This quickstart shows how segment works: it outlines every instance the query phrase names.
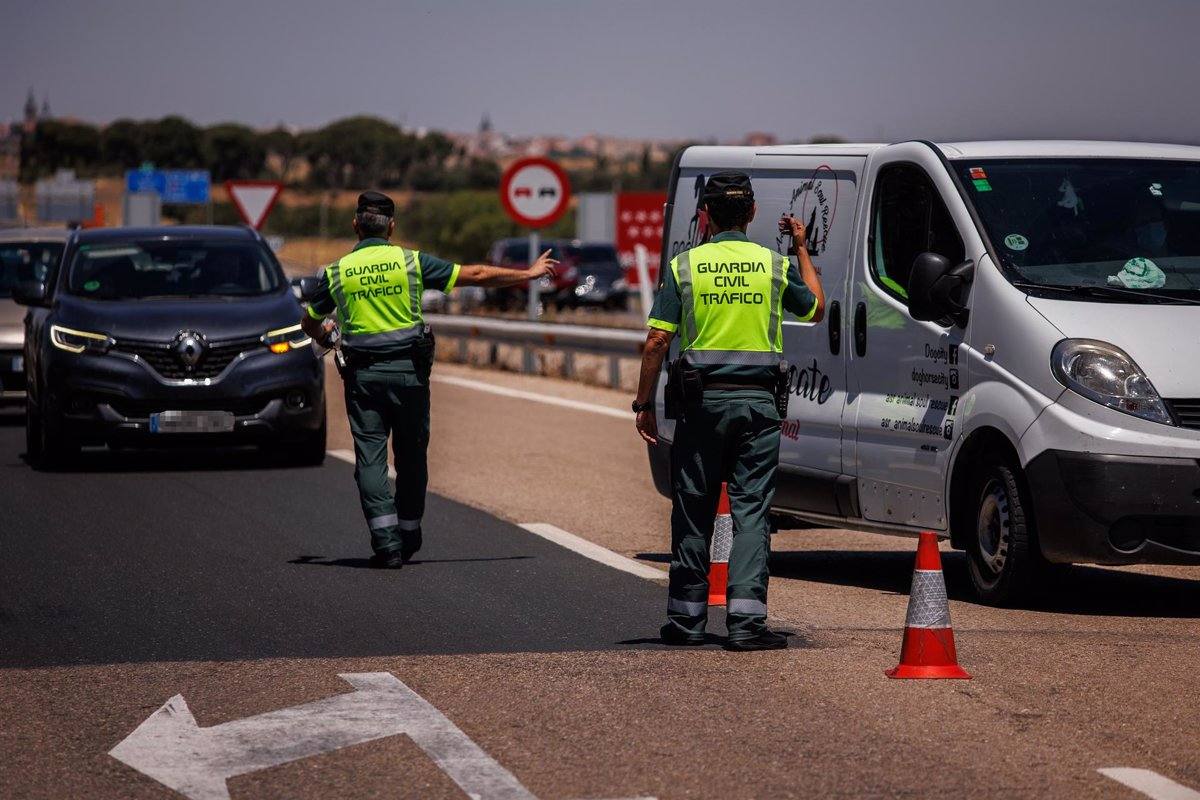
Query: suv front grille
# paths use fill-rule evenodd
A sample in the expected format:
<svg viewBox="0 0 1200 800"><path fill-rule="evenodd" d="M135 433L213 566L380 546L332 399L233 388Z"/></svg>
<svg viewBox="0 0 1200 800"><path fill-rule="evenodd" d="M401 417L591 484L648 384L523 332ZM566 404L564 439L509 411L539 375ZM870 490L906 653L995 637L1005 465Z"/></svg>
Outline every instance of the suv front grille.
<svg viewBox="0 0 1200 800"><path fill-rule="evenodd" d="M1168 409L1181 427L1200 430L1200 399L1174 399L1165 401Z"/></svg>
<svg viewBox="0 0 1200 800"><path fill-rule="evenodd" d="M105 395L98 395L95 400L108 404L120 415L127 418L148 418L150 414L170 410L205 410L228 411L237 416L249 416L260 413L270 401L270 397L186 399L182 398L162 399L136 399Z"/></svg>
<svg viewBox="0 0 1200 800"><path fill-rule="evenodd" d="M261 346L259 339L245 339L210 343L198 363L192 367L186 366L175 353L173 343L152 342L129 340L119 340L111 347L115 351L137 356L147 363L156 373L169 380L216 378L241 354Z"/></svg>

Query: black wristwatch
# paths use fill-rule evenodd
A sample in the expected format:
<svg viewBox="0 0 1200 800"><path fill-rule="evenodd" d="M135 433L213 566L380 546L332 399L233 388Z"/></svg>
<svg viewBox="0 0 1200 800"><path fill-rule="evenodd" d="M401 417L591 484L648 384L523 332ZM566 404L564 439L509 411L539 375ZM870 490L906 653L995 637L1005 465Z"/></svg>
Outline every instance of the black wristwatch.
<svg viewBox="0 0 1200 800"><path fill-rule="evenodd" d="M649 410L654 406L654 401L648 401L644 403L639 403L635 400L632 404L632 408L633 412L638 413Z"/></svg>

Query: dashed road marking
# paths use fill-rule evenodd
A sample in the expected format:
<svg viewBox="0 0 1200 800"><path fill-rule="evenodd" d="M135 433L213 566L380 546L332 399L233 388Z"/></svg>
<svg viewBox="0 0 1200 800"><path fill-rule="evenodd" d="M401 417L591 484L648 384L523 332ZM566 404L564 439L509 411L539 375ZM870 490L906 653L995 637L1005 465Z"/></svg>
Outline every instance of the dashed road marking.
<svg viewBox="0 0 1200 800"><path fill-rule="evenodd" d="M1151 770L1134 768L1102 768L1097 771L1107 777L1141 793L1155 800L1200 800L1200 793Z"/></svg>
<svg viewBox="0 0 1200 800"><path fill-rule="evenodd" d="M616 569L650 580L666 580L668 576L666 572L621 555L599 545L547 523L523 523L519 527L595 561Z"/></svg>
<svg viewBox="0 0 1200 800"><path fill-rule="evenodd" d="M659 581L667 579L667 573L617 553L576 535L548 523L523 523L519 527L595 561L646 579ZM328 455L351 464L356 463L353 451L342 449L327 450ZM389 476L394 479L396 474L394 469L389 468Z"/></svg>
<svg viewBox="0 0 1200 800"><path fill-rule="evenodd" d="M602 415L630 422L634 419L631 411L624 411L597 404L567 399L554 396L500 386L480 381L452 376L433 375L431 381L489 393L501 396L525 400Z"/></svg>

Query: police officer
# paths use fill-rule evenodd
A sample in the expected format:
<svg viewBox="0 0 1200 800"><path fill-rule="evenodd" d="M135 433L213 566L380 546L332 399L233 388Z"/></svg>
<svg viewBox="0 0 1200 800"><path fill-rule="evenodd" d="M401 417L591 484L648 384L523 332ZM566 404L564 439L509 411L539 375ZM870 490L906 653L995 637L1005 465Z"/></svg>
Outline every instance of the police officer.
<svg viewBox="0 0 1200 800"><path fill-rule="evenodd" d="M782 422L775 401L783 354L782 321L785 309L803 321L820 321L824 312L824 296L818 276L805 247L805 226L789 214L779 221L780 232L790 234L797 263L748 239L745 230L757 211L749 177L741 172L719 172L707 179L702 196L712 239L673 258L663 278L651 314L635 409L637 430L648 443L656 445L658 433L653 398L655 386L672 338L679 333L682 364L698 396L686 398L672 445L672 544L666 624L660 632L665 644L703 645L707 613L709 550L722 481L727 483L734 531L727 590L727 650L784 649L788 640L766 626L769 542L768 511L773 497Z"/></svg>
<svg viewBox="0 0 1200 800"><path fill-rule="evenodd" d="M421 548L426 489L430 399L428 382L433 360L433 339L422 318L422 292L430 288L448 293L456 286L509 287L555 273L549 249L528 269L516 270L484 265L459 265L388 242L394 231L394 202L386 195L369 190L359 196L353 227L360 240L351 253L324 269L301 324L308 334L327 347L333 324L325 319L334 314L342 335L344 396L355 448L357 484L377 567L399 568ZM388 482L387 443L390 434L397 472L395 498Z"/></svg>

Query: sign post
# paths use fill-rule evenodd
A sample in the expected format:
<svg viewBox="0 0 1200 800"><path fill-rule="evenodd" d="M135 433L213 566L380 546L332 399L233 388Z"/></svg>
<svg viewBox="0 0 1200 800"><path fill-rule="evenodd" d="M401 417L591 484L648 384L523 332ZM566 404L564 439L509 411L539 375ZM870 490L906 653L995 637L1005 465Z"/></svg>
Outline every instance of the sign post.
<svg viewBox="0 0 1200 800"><path fill-rule="evenodd" d="M538 229L551 225L565 213L570 197L570 185L566 174L556 162L543 158L523 158L515 162L505 170L500 187L501 201L510 218L529 229L529 256L531 265L540 254L540 240ZM529 281L528 315L531 320L537 319L539 306L537 281ZM532 355L527 351L526 357L527 363Z"/></svg>

